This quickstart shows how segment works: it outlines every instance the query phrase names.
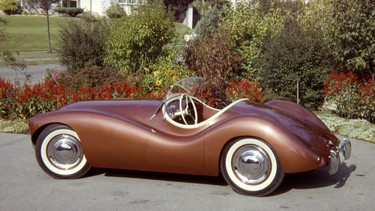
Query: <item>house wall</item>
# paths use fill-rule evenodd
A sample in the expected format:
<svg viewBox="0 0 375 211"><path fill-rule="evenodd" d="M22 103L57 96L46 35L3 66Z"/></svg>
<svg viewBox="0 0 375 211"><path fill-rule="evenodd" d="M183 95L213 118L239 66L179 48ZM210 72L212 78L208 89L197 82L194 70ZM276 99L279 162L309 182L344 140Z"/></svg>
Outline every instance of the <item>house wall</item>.
<svg viewBox="0 0 375 211"><path fill-rule="evenodd" d="M83 9L84 9L84 11L90 12L91 10L92 15L98 16L102 16L105 15L105 12L111 4L110 5L110 0L79 0L77 6Z"/></svg>

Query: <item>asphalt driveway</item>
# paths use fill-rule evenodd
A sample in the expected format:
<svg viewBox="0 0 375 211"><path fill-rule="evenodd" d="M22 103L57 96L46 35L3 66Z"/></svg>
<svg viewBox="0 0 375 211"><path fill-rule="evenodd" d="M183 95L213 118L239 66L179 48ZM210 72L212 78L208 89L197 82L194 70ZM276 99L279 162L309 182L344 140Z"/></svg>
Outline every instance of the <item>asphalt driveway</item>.
<svg viewBox="0 0 375 211"><path fill-rule="evenodd" d="M281 187L271 196L260 198L240 195L231 190L225 183L222 178L166 174L98 169L90 172L87 177L76 180L56 180L45 174L39 167L34 156L34 151L27 135L0 134L0 210L4 211L9 210L315 210L372 210L374 205L375 181L375 144L366 143L361 141L353 141L352 157L344 164L337 175L329 176L322 171L293 175L287 175Z"/></svg>
<svg viewBox="0 0 375 211"><path fill-rule="evenodd" d="M25 70L24 72L25 72L30 75L30 82L31 84L35 84L36 82L40 82L44 77L46 73L47 68L48 69L52 71L61 71L66 69L63 66L55 64L44 64L40 65L28 65ZM24 80L26 79L25 74L17 72L16 71L6 67L0 67L0 76L6 80L12 81L13 82L17 79L21 84L26 81Z"/></svg>

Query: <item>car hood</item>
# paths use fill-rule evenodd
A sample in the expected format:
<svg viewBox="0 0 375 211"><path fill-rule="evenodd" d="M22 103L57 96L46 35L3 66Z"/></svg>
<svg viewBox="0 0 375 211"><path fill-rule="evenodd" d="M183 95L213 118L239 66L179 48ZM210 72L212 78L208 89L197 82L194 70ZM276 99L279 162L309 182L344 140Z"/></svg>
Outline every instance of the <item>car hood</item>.
<svg viewBox="0 0 375 211"><path fill-rule="evenodd" d="M147 119L151 118L151 117L157 109L161 102L161 100L140 100L122 99L120 100L94 101L90 101L74 103L66 106L60 109L59 111L71 111L92 112L99 113L110 116L131 119L138 122L143 122Z"/></svg>

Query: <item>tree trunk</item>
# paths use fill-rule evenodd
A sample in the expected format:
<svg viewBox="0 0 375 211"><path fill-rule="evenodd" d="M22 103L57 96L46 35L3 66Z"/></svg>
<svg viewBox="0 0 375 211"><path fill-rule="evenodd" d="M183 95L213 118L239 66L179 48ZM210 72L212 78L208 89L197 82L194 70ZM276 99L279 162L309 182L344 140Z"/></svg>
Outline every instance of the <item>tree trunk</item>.
<svg viewBox="0 0 375 211"><path fill-rule="evenodd" d="M52 53L51 44L50 33L50 29L49 16L49 12L50 11L46 10L47 16L47 26L48 40L48 52L51 53Z"/></svg>

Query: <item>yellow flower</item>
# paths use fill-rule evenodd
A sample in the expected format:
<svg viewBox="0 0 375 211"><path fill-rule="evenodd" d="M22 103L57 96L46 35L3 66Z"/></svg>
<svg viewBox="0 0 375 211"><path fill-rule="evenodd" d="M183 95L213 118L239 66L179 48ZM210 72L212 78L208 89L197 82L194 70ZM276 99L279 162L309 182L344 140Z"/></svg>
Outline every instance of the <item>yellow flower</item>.
<svg viewBox="0 0 375 211"><path fill-rule="evenodd" d="M155 86L159 86L158 87L162 85L162 80L159 80L159 79L155 82Z"/></svg>
<svg viewBox="0 0 375 211"><path fill-rule="evenodd" d="M148 73L151 71L149 69L145 67L144 70L147 74Z"/></svg>
<svg viewBox="0 0 375 211"><path fill-rule="evenodd" d="M169 74L170 76L173 72L173 70L169 69L167 71L168 76Z"/></svg>
<svg viewBox="0 0 375 211"><path fill-rule="evenodd" d="M160 75L160 72L159 71L155 71L154 74L155 78L156 77Z"/></svg>
<svg viewBox="0 0 375 211"><path fill-rule="evenodd" d="M177 76L173 76L172 78L172 82L176 82L178 79L178 77Z"/></svg>

